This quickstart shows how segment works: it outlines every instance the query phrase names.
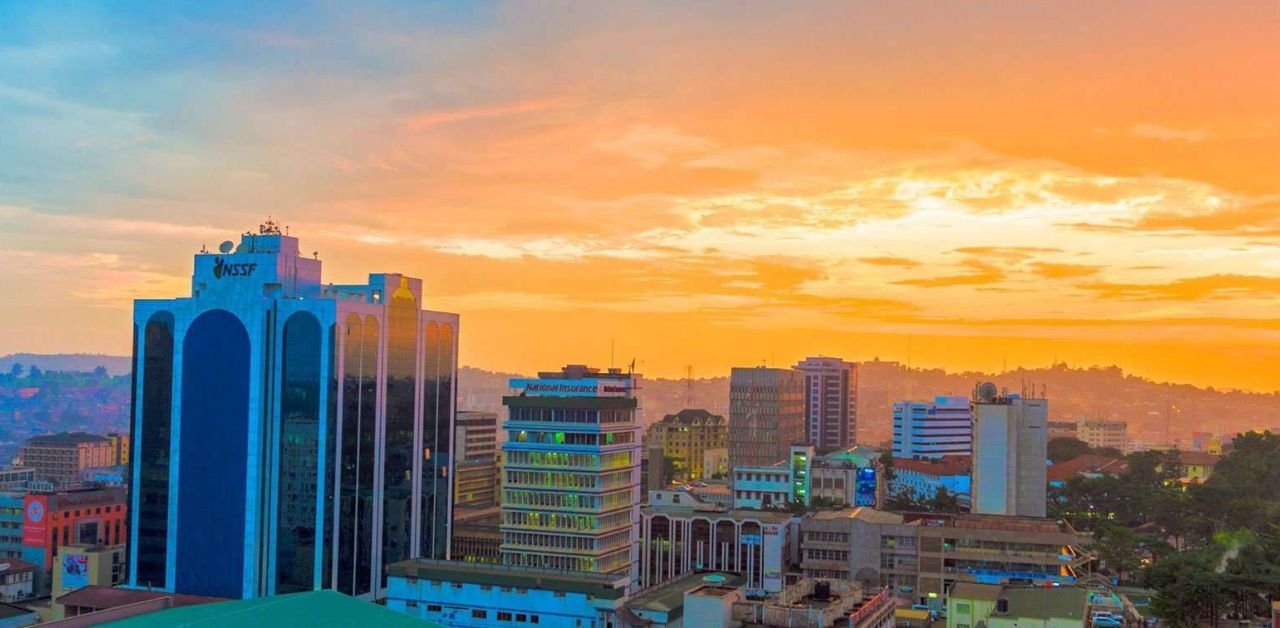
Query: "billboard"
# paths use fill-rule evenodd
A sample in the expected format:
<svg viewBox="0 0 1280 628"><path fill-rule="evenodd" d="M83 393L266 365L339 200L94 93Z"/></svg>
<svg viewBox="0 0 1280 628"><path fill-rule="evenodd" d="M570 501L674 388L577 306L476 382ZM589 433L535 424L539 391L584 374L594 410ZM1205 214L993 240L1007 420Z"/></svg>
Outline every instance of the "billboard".
<svg viewBox="0 0 1280 628"><path fill-rule="evenodd" d="M782 591L784 587L782 573L785 549L785 524L764 524L762 528L762 554L763 558L762 573L762 582L765 592L776 593Z"/></svg>
<svg viewBox="0 0 1280 628"><path fill-rule="evenodd" d="M28 494L25 499L24 506L22 542L24 546L37 547L44 547L46 543L48 526L48 518L46 496Z"/></svg>
<svg viewBox="0 0 1280 628"><path fill-rule="evenodd" d="M630 379L596 378L566 379L520 379L510 379L509 386L515 390L514 394L533 397L630 397L632 383Z"/></svg>
<svg viewBox="0 0 1280 628"><path fill-rule="evenodd" d="M61 557L60 573L61 590L72 590L82 588L88 585L88 556L83 554L66 554Z"/></svg>

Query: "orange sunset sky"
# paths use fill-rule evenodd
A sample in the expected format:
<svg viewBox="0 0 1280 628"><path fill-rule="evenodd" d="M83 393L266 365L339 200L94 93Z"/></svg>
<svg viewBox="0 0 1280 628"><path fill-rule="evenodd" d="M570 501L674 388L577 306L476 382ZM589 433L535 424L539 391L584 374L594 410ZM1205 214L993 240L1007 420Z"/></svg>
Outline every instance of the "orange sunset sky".
<svg viewBox="0 0 1280 628"><path fill-rule="evenodd" d="M1154 379L1271 391L1280 387L1280 5L1266 1L1008 2L362 4L274 5L270 9L116 4L67 10L41 3L5 4L0 56L0 351L128 353L131 299L187 294L192 254L275 216L324 260L326 281L357 282L368 272L401 272L423 278L429 308L460 312L462 364L526 372L580 361L607 367L613 341L618 366L632 359L649 376L722 375L733 365L788 365L809 354L891 359L957 370L1023 366L1113 364Z"/></svg>

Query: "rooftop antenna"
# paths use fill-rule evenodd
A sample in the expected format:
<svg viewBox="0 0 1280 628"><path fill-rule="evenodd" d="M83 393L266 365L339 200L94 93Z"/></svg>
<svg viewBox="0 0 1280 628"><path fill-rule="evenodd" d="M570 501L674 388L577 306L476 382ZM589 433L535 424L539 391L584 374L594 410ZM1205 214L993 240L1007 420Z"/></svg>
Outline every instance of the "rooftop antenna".
<svg viewBox="0 0 1280 628"><path fill-rule="evenodd" d="M693 365L687 365L686 390L686 400L685 404L686 408L693 408L694 391L693 370Z"/></svg>
<svg viewBox="0 0 1280 628"><path fill-rule="evenodd" d="M611 337L610 360L610 368L614 368L615 362L615 352L616 340Z"/></svg>

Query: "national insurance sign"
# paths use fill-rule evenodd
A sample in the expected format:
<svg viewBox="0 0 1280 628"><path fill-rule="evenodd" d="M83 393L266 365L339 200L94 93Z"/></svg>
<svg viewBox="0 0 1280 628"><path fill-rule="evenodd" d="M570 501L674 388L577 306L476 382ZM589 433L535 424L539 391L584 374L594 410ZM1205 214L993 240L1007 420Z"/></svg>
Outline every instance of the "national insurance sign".
<svg viewBox="0 0 1280 628"><path fill-rule="evenodd" d="M628 397L631 391L631 381L627 379L583 378L581 379L511 379L509 384L517 395L550 397Z"/></svg>

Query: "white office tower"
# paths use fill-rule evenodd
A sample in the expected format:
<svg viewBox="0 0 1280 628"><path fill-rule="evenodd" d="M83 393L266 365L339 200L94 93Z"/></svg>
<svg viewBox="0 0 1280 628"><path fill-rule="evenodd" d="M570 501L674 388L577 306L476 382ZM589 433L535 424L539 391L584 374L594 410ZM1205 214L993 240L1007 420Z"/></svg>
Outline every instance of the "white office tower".
<svg viewBox="0 0 1280 628"><path fill-rule="evenodd" d="M973 429L972 512L984 514L1041 517L1046 516L1047 424L1047 400L998 393L995 384L985 383L977 389L973 405L974 425Z"/></svg>
<svg viewBox="0 0 1280 628"><path fill-rule="evenodd" d="M933 404L907 401L895 403L893 410L893 427L892 454L894 458L934 460L947 456L969 456L972 449L972 409L968 398L961 396L936 396Z"/></svg>

